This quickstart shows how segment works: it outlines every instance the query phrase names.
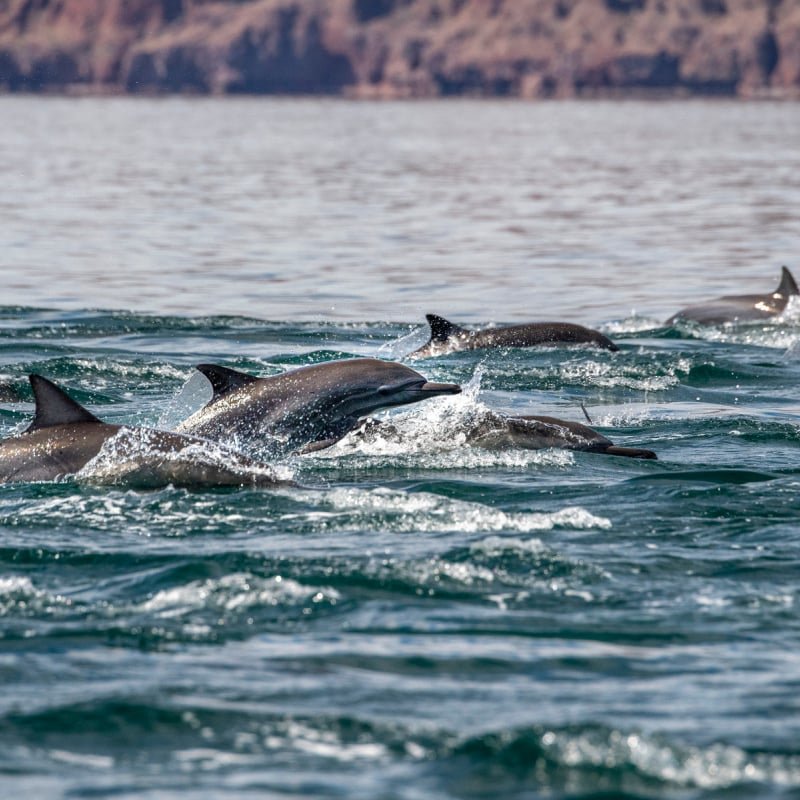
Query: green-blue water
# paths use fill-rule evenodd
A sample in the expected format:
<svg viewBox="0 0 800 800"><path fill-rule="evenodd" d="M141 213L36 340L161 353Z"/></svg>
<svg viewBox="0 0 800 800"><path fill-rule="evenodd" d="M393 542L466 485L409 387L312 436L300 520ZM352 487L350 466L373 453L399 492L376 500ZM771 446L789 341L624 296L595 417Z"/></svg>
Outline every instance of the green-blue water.
<svg viewBox="0 0 800 800"><path fill-rule="evenodd" d="M26 375L40 371L106 420L173 427L209 395L193 364L214 361L262 374L354 354L398 359L425 341L424 313L437 313L464 325L558 319L604 328L622 347L619 353L574 349L457 354L412 364L432 380L459 381L464 394L394 411L394 432L277 465L305 488L280 490L146 491L76 482L0 486L0 798L351 798L358 800L531 800L535 798L800 798L800 526L800 330L796 308L779 324L702 331L661 326L680 306L720 295L770 291L784 262L797 273L800 235L800 103L383 103L272 99L0 98L0 396L29 392ZM583 420L582 401L598 429L620 444L654 449L656 463L562 451L481 451L463 444L463 428L482 408ZM0 436L27 426L32 406L0 400Z"/></svg>
<svg viewBox="0 0 800 800"><path fill-rule="evenodd" d="M796 797L800 795L799 532L800 362L793 347L799 330L792 320L733 331L669 329L636 317L605 325L622 352L573 349L459 353L415 364L427 377L464 383L465 394L394 411L398 437L367 442L350 439L314 456L288 459L284 466L305 489L188 491L171 488L147 491L69 483L0 486L0 779L5 797L236 797L381 798ZM398 358L426 336L412 323L281 323L229 317L188 318L91 311L58 312L6 306L0 313L0 378L30 399L24 376L35 370L60 382L105 420L170 425L202 401L203 379L193 376L193 363L208 359L264 374L322 360L361 354ZM481 452L459 442L459 421L483 404L504 411L550 413L580 421L582 401L599 429L619 443L654 448L661 460L652 462L561 451ZM4 436L28 423L30 404L2 403L0 431Z"/></svg>

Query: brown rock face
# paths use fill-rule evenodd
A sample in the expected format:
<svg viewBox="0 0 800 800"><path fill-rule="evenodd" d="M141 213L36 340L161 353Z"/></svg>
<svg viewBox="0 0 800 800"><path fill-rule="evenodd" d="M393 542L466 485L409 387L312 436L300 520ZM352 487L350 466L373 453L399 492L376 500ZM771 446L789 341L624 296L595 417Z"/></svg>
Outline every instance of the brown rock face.
<svg viewBox="0 0 800 800"><path fill-rule="evenodd" d="M672 93L800 96L800 2L796 0L0 0L0 88L7 91L340 94L362 97L403 97L464 95L537 97L612 94Z"/></svg>

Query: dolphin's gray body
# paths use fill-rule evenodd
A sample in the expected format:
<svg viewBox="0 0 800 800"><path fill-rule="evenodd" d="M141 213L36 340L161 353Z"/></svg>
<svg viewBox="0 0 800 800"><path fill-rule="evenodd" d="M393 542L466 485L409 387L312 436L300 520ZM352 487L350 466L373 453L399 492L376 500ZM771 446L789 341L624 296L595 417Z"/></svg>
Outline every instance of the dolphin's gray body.
<svg viewBox="0 0 800 800"><path fill-rule="evenodd" d="M123 482L151 486L172 484L184 486L273 485L280 483L268 469L246 457L231 453L230 463L223 464L195 456L185 457L187 448L195 447L201 450L210 444L198 438L169 432L103 423L49 380L37 375L30 375L36 406L34 420L27 430L19 435L0 441L0 483L16 482L49 481L78 473L99 454L106 443L118 436L120 445L111 469L105 468L98 473L100 482L118 483Z"/></svg>
<svg viewBox="0 0 800 800"><path fill-rule="evenodd" d="M582 424L548 416L508 416L493 414L468 434L468 440L474 445L488 449L502 449L510 447L525 449L557 448L645 459L657 459L655 452L646 449L617 446L609 439L593 429Z"/></svg>
<svg viewBox="0 0 800 800"><path fill-rule="evenodd" d="M619 349L614 343L600 332L575 324L559 322L537 322L528 324L478 330L467 330L458 326L439 316L428 314L426 318L431 330L430 340L423 346L410 354L407 358L421 358L440 355L461 350L470 350L486 348L497 348L551 346L562 344L589 344L612 351Z"/></svg>
<svg viewBox="0 0 800 800"><path fill-rule="evenodd" d="M210 402L178 426L177 430L220 441L235 438L244 444L253 444L273 452L306 451L321 449L334 443L357 426L362 417L380 409L417 402L435 396L460 393L460 387L454 384L431 383L417 372L403 365L369 358L360 358L325 363L301 368L271 377L261 378L216 365L202 364L197 367L211 382L214 393Z"/></svg>
<svg viewBox="0 0 800 800"><path fill-rule="evenodd" d="M573 450L644 459L657 459L656 454L651 450L618 446L606 437L591 428L579 423L546 416L509 416L492 411L485 411L466 421L458 432L466 443L473 446L491 450L518 449L538 450L551 448ZM363 440L372 441L376 436L391 437L399 432L392 424L370 419L355 434Z"/></svg>
<svg viewBox="0 0 800 800"><path fill-rule="evenodd" d="M672 325L679 321L691 321L706 325L711 325L742 321L753 321L777 316L784 311L791 297L800 293L797 285L789 269L785 265L782 269L781 280L777 288L773 292L762 295L743 295L723 296L707 303L689 306L681 310L668 319L665 324Z"/></svg>

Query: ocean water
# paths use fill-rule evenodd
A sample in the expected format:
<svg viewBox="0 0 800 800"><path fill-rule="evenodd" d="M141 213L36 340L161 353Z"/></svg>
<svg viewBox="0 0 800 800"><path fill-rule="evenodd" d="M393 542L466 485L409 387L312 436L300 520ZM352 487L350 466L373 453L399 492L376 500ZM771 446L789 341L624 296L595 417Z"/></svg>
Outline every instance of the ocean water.
<svg viewBox="0 0 800 800"><path fill-rule="evenodd" d="M107 421L171 428L210 396L194 364L211 361L263 375L341 357L370 356L399 360L426 340L426 311L474 326L557 317L598 327L619 344L618 354L578 347L462 352L412 363L431 380L460 382L464 393L388 412L394 431L367 439L351 436L328 450L275 463L299 488L196 490L99 485L92 468L74 480L0 486L0 783L3 797L60 798L268 797L471 800L475 798L800 798L800 313L793 303L779 320L740 326L665 326L663 320L687 302L731 292L765 292L777 285L781 263L795 268L800 238L800 106L775 104L470 102L374 104L316 101L0 98L0 270L0 436L23 430L32 417L27 374L47 375ZM619 444L656 450L658 462L554 450L479 450L463 440L468 421L485 409L583 420L582 403L598 429Z"/></svg>

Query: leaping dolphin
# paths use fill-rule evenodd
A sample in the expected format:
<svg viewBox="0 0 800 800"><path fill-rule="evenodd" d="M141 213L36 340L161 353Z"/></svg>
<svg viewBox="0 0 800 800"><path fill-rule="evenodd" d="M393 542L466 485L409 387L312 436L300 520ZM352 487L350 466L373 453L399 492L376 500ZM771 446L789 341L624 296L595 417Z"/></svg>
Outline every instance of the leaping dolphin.
<svg viewBox="0 0 800 800"><path fill-rule="evenodd" d="M0 483L16 482L49 481L78 473L99 454L106 443L118 436L119 448L114 453L115 464L91 479L109 483L125 482L151 486L175 485L184 486L271 486L281 483L269 468L234 452L226 453L230 463L216 463L197 452L214 445L196 437L152 429L104 423L46 378L33 374L29 376L35 398L35 415L32 423L23 433L0 441Z"/></svg>
<svg viewBox="0 0 800 800"><path fill-rule="evenodd" d="M619 349L611 340L598 331L574 324L559 322L540 322L511 326L478 330L467 330L439 316L428 314L426 318L431 330L430 340L419 349L409 354L408 358L421 358L441 355L462 350L471 350L485 348L496 348L550 346L562 344L589 344L612 351Z"/></svg>
<svg viewBox="0 0 800 800"><path fill-rule="evenodd" d="M668 319L665 324L672 325L679 321L691 321L706 325L712 325L730 322L759 320L777 316L785 310L791 296L798 295L800 291L789 269L783 265L780 284L773 292L762 295L741 295L723 296L704 304L691 305L681 310Z"/></svg>
<svg viewBox="0 0 800 800"><path fill-rule="evenodd" d="M234 436L241 442L274 452L318 450L333 444L358 425L361 418L380 409L413 403L432 397L460 393L460 386L453 384L428 382L425 377L404 365L370 358L360 358L330 362L304 367L271 377L261 378L214 364L201 364L197 367L211 382L213 393L211 401L177 427L178 431L191 433L217 441L227 441Z"/></svg>

